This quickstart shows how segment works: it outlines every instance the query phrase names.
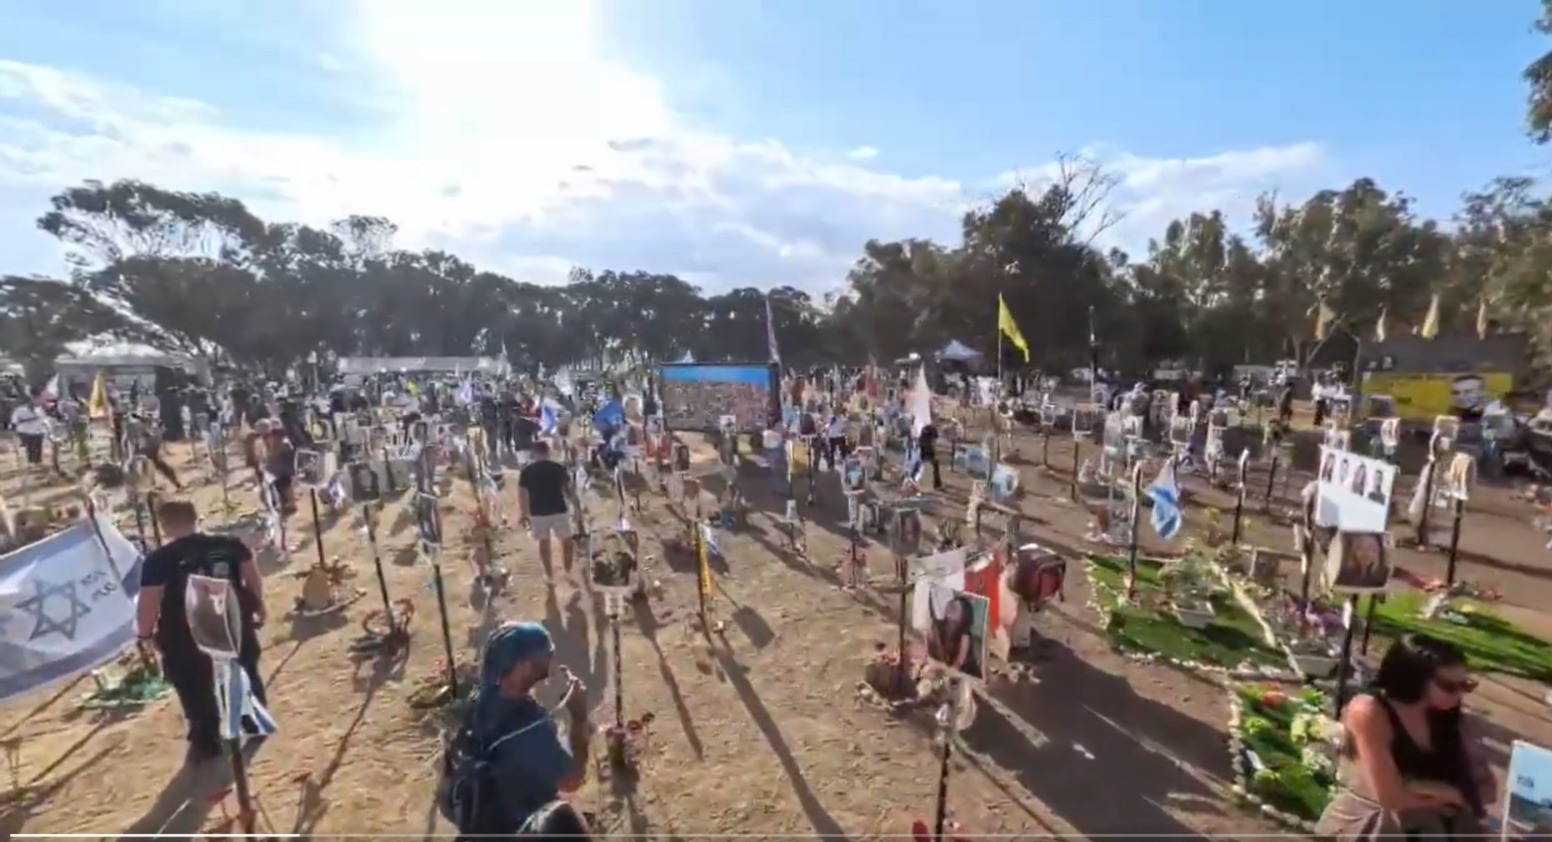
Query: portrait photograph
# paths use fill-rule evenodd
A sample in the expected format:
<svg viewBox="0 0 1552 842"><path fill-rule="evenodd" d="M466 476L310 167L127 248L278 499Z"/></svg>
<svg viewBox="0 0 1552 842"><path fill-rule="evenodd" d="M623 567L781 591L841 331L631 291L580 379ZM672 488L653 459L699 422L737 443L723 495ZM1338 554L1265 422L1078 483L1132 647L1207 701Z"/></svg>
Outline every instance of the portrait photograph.
<svg viewBox="0 0 1552 842"><path fill-rule="evenodd" d="M434 495L421 493L415 496L414 505L419 540L424 544L433 547L439 547L442 543L442 528L438 500Z"/></svg>
<svg viewBox="0 0 1552 842"><path fill-rule="evenodd" d="M1327 550L1326 577L1332 592L1342 594L1359 594L1384 592L1392 573L1384 533L1368 532L1339 532L1333 538Z"/></svg>
<svg viewBox="0 0 1552 842"><path fill-rule="evenodd" d="M913 624L925 639L928 657L947 668L973 680L985 680L989 618L989 601L986 597L953 588L931 579L921 579L916 584L917 592L925 592L925 598L915 599L915 607L926 609L913 618Z"/></svg>
<svg viewBox="0 0 1552 842"><path fill-rule="evenodd" d="M236 659L241 637L241 621L239 604L229 580L199 575L189 575L185 592L185 608L189 628L195 644L204 652L214 658Z"/></svg>
<svg viewBox="0 0 1552 842"><path fill-rule="evenodd" d="M367 503L379 501L382 496L381 486L379 476L368 461L358 461L350 464L347 468L347 473L351 500L356 503Z"/></svg>
<svg viewBox="0 0 1552 842"><path fill-rule="evenodd" d="M322 454L315 450L298 450L295 454L295 479L303 484L316 487L322 485L325 479Z"/></svg>
<svg viewBox="0 0 1552 842"><path fill-rule="evenodd" d="M1315 523L1320 527L1352 532L1384 532L1387 527L1396 468L1381 460L1361 456L1333 448L1322 448L1321 469L1314 487Z"/></svg>
<svg viewBox="0 0 1552 842"><path fill-rule="evenodd" d="M992 470L990 478L990 483L991 498L997 503L1006 503L1013 500L1019 488L1019 475L1017 469L1010 465L999 462Z"/></svg>

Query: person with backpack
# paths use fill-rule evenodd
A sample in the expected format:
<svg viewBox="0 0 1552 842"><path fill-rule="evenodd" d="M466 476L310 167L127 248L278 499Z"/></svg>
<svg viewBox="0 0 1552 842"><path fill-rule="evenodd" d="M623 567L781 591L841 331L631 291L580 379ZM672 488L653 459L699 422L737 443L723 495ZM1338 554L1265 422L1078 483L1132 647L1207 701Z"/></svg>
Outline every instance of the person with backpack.
<svg viewBox="0 0 1552 842"><path fill-rule="evenodd" d="M530 622L508 622L494 631L487 642L481 664L480 684L468 702L461 725L444 749L441 776L437 791L438 809L464 836L517 834L564 793L575 792L585 781L590 755L589 705L586 686L567 671L569 685L564 707L570 719L565 745L551 715L532 695L532 689L551 675L554 644L544 625Z"/></svg>

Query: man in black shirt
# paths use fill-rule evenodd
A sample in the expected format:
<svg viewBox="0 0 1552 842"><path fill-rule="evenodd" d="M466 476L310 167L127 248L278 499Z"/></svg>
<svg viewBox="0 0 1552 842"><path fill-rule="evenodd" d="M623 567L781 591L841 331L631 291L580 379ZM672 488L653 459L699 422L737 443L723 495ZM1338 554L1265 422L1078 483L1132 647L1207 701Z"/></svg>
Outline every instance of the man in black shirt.
<svg viewBox="0 0 1552 842"><path fill-rule="evenodd" d="M255 699L265 704L265 690L258 670L259 644L256 632L266 618L261 578L251 552L239 539L198 533L194 504L184 501L165 501L158 508L157 514L168 542L147 555L143 562L136 628L141 640L153 640L161 654L163 671L176 692L189 727L190 760L201 761L221 755L220 716L214 689L214 669L210 656L197 647L186 616L185 591L191 574L230 580L240 608L241 638L237 660L248 674Z"/></svg>
<svg viewBox="0 0 1552 842"><path fill-rule="evenodd" d="M547 572L552 568L551 536L561 541L564 566L569 574L573 566L574 548L570 539L572 535L568 504L579 505L568 471L564 466L550 459L549 444L540 440L531 448L536 460L522 469L519 480L521 524L528 527L538 543L540 558Z"/></svg>

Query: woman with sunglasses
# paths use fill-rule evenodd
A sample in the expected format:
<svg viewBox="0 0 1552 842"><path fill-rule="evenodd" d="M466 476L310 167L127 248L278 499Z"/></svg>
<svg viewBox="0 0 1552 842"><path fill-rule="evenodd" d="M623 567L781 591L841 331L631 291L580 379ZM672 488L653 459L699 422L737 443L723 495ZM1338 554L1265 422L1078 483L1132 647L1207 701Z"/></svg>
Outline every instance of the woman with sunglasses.
<svg viewBox="0 0 1552 842"><path fill-rule="evenodd" d="M1407 635L1387 649L1369 691L1350 700L1342 714L1344 738L1338 764L1338 785L1316 828L1318 837L1335 840L1367 840L1385 838L1465 839L1483 833L1484 805L1493 799L1496 785L1475 741L1468 736L1461 701L1476 685L1468 676L1463 654L1450 644L1420 635Z"/></svg>

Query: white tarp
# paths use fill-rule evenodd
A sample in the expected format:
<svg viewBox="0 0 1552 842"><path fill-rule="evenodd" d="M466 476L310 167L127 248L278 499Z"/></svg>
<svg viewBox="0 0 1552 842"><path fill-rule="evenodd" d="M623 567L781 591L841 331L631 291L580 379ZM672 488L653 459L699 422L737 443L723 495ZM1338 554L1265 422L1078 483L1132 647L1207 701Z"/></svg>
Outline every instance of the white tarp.
<svg viewBox="0 0 1552 842"><path fill-rule="evenodd" d="M416 372L481 373L504 375L509 372L510 366L506 361L488 357L343 357L338 360L337 371L343 375L366 375L378 373Z"/></svg>
<svg viewBox="0 0 1552 842"><path fill-rule="evenodd" d="M141 553L106 517L98 515L95 527L86 519L42 541L0 557L0 702L64 681L108 663L135 641L135 595L139 589Z"/></svg>
<svg viewBox="0 0 1552 842"><path fill-rule="evenodd" d="M978 359L983 355L956 340L952 340L936 355L940 360L965 362Z"/></svg>

